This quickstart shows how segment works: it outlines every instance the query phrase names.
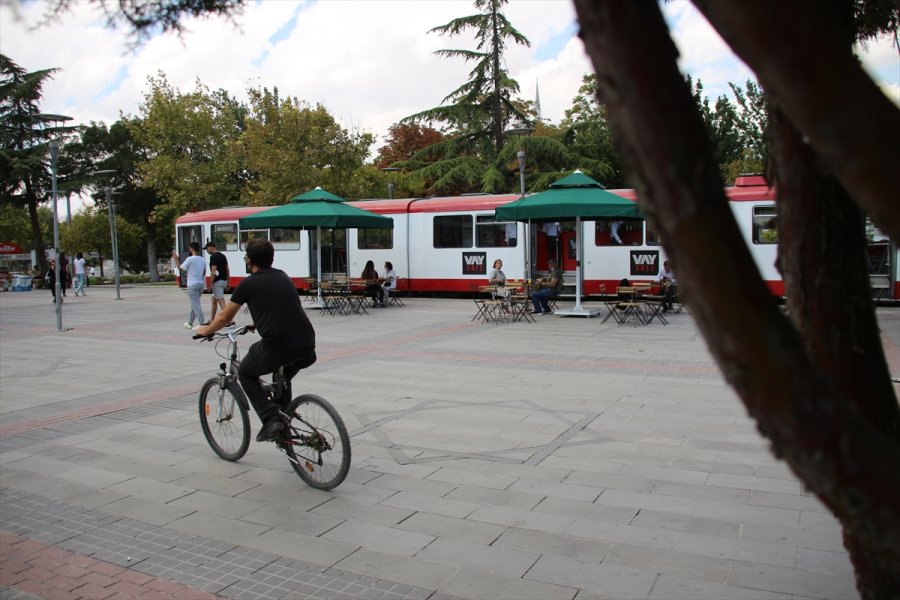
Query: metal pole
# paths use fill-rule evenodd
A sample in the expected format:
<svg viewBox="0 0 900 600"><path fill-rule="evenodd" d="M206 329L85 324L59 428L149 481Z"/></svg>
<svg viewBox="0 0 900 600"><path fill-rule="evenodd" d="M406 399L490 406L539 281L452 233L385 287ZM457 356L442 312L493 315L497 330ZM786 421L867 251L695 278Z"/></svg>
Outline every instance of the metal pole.
<svg viewBox="0 0 900 600"><path fill-rule="evenodd" d="M523 240L524 266L523 264L524 280L527 281L530 279L529 269L530 259L530 254L529 250L531 238L530 221L526 229L526 234ZM522 199L525 195L525 175L526 153L524 149L520 149L517 153L517 158L520 175L520 193Z"/></svg>
<svg viewBox="0 0 900 600"><path fill-rule="evenodd" d="M52 140L49 145L51 160L52 186L52 200L54 247L55 259L57 264L54 270L55 279L54 283L56 322L56 330L61 332L63 328L62 321L62 307L61 274L62 266L59 253L59 228L57 210L57 171L58 141Z"/></svg>
<svg viewBox="0 0 900 600"><path fill-rule="evenodd" d="M111 187L107 186L105 189L108 206L109 218L110 222L111 240L114 263L114 273L116 293L116 299L121 300L120 292L119 259L117 244L117 231L115 214L115 210L111 199L112 193Z"/></svg>

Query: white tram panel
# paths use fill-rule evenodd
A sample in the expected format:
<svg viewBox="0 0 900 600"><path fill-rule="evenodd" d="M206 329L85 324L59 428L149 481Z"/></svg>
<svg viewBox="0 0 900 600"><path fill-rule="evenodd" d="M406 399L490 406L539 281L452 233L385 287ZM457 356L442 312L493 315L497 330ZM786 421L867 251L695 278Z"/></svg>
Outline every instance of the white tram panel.
<svg viewBox="0 0 900 600"><path fill-rule="evenodd" d="M347 229L347 260L348 276L355 278L361 276L367 261L372 260L377 273L382 274L385 262L390 262L399 278L406 279L410 277L408 244L409 226L409 215L405 206L410 200L365 200L347 203L349 204L391 218L393 222L393 230L375 230Z"/></svg>

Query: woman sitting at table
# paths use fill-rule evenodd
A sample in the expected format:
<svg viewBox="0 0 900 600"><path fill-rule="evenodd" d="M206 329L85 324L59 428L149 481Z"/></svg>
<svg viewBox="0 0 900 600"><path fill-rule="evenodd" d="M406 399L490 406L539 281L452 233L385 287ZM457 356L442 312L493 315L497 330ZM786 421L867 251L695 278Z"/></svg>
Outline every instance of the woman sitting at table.
<svg viewBox="0 0 900 600"><path fill-rule="evenodd" d="M368 260L361 275L361 279L364 280L366 287L366 294L372 298L373 306L376 306L382 302L382 287L378 284L379 277L372 260Z"/></svg>
<svg viewBox="0 0 900 600"><path fill-rule="evenodd" d="M503 265L502 260L496 259L493 264L493 268L489 276L489 283L492 285L504 286L506 282L506 277L502 270L501 271Z"/></svg>

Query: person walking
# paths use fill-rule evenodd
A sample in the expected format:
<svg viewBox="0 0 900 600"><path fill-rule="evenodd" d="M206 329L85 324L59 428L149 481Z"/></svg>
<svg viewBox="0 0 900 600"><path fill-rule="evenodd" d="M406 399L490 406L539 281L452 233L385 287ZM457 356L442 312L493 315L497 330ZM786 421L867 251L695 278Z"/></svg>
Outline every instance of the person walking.
<svg viewBox="0 0 900 600"><path fill-rule="evenodd" d="M230 274L227 258L223 253L217 251L214 241L208 241L205 248L209 256L212 298L211 299L211 312L210 321L214 320L219 308L224 310L225 306L225 301L224 296Z"/></svg>
<svg viewBox="0 0 900 600"><path fill-rule="evenodd" d="M74 261L75 275L75 285L74 290L76 298L80 294L86 297L85 286L86 279L85 260L82 252L78 252Z"/></svg>
<svg viewBox="0 0 900 600"><path fill-rule="evenodd" d="M57 300L56 295L56 261L52 258L49 262L48 269L45 274L45 285L50 289L52 296L52 302L56 303ZM60 302L62 303L64 299L60 298Z"/></svg>
<svg viewBox="0 0 900 600"><path fill-rule="evenodd" d="M204 288L206 267L205 262L201 256L201 249L198 242L191 242L189 246L191 255L181 264L177 252L173 249L172 256L177 268L187 275L187 292L191 305L188 321L183 324L186 329L192 329L196 319L198 325L206 325L200 300Z"/></svg>

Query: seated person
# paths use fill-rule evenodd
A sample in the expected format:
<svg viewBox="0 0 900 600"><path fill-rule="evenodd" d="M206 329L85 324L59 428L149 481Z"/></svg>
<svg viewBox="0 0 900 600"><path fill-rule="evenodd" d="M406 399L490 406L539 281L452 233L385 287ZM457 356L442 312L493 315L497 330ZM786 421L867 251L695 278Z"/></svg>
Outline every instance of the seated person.
<svg viewBox="0 0 900 600"><path fill-rule="evenodd" d="M497 285L501 286L505 285L506 281L506 277L502 270L503 265L502 260L498 259L493 262L493 268L489 276L489 283L492 285Z"/></svg>
<svg viewBox="0 0 900 600"><path fill-rule="evenodd" d="M548 301L549 298L558 296L561 291L563 284L563 275L555 258L548 261L550 271L546 277L540 280L540 289L532 293L531 297L534 310L534 314L538 314L543 315L551 313Z"/></svg>
<svg viewBox="0 0 900 600"><path fill-rule="evenodd" d="M677 284L674 273L671 268L670 261L665 260L657 281L661 284L663 298L663 312L667 312L673 308L673 303L677 296Z"/></svg>
<svg viewBox="0 0 900 600"><path fill-rule="evenodd" d="M380 280L380 301L377 307L385 308L389 290L397 288L397 275L390 261L386 261L384 265L384 271Z"/></svg>
<svg viewBox="0 0 900 600"><path fill-rule="evenodd" d="M375 268L373 260L368 260L361 275L361 279L366 283L366 293L372 298L373 306L378 305L382 299L382 295L383 291L382 286L378 284L379 277Z"/></svg>

